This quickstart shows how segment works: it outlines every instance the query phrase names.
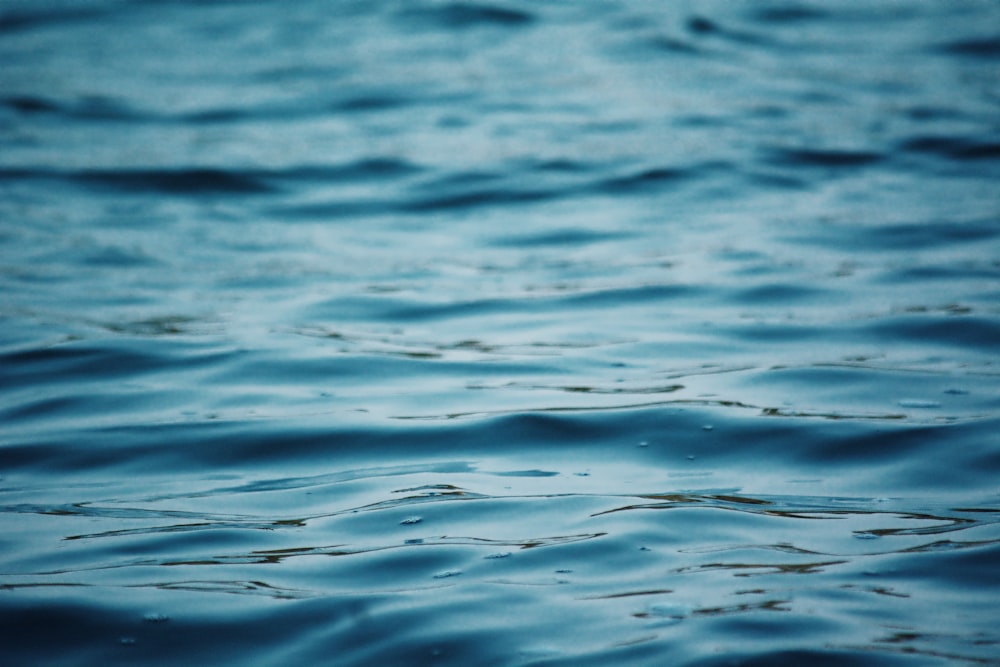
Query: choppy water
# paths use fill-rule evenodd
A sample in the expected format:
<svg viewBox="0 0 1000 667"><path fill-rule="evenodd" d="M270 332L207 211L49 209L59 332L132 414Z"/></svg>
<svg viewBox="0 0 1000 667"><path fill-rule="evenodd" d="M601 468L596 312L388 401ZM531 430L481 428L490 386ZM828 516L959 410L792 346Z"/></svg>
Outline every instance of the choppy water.
<svg viewBox="0 0 1000 667"><path fill-rule="evenodd" d="M0 12L0 654L3 665L434 665L999 664L1000 624L1000 5L992 1L688 2L171 2L4 0Z"/></svg>

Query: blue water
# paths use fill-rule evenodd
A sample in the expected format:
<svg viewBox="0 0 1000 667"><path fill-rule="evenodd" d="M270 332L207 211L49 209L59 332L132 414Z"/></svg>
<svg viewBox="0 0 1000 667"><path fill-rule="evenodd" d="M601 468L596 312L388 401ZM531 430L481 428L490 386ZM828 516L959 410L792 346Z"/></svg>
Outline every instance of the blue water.
<svg viewBox="0 0 1000 667"><path fill-rule="evenodd" d="M985 1L556 2L3 0L0 12L0 656L2 665L1000 665L1000 3Z"/></svg>

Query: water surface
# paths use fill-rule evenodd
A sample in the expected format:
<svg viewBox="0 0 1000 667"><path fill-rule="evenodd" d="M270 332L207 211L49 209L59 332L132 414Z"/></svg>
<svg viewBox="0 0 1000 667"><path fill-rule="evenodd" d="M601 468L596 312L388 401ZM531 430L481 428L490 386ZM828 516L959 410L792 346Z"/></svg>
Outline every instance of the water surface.
<svg viewBox="0 0 1000 667"><path fill-rule="evenodd" d="M0 10L0 660L10 665L325 664L499 665L720 664L980 665L1000 661L996 592L1000 583L1000 196L999 10L994 2L345 2L7 1Z"/></svg>

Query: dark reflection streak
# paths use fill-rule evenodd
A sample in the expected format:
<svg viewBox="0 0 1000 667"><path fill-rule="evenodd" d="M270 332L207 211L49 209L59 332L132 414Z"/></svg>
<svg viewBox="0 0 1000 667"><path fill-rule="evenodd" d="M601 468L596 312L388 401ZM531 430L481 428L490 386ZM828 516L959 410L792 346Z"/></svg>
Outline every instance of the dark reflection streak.
<svg viewBox="0 0 1000 667"><path fill-rule="evenodd" d="M716 375L758 370L756 366L735 366L731 367L693 369L684 371L680 370L675 370L663 375L667 379L682 379L692 377L698 377L712 375Z"/></svg>
<svg viewBox="0 0 1000 667"><path fill-rule="evenodd" d="M747 549L755 549L773 551L784 553L806 555L833 555L801 548L788 544L772 544L768 545L756 544L744 544L719 547L701 548L679 549L679 553L699 554L708 553L715 553Z"/></svg>
<svg viewBox="0 0 1000 667"><path fill-rule="evenodd" d="M858 515L882 516L886 515L901 519L947 522L945 526L937 526L917 528L883 529L873 529L858 532L883 536L894 535L915 535L938 534L967 528L974 524L987 525L994 522L978 522L974 520L915 513L884 512L865 510L777 510L773 509L757 510L714 504L701 505L708 509L717 509L788 518L812 520L836 520ZM686 500L677 500L666 503L634 504L600 512L590 516L598 516L627 510L646 509L670 509L680 507L689 507L713 496L705 496L700 499L696 497Z"/></svg>
<svg viewBox="0 0 1000 667"><path fill-rule="evenodd" d="M288 558L302 556L348 556L415 547L460 546L515 547L522 549L529 549L573 543L594 539L608 535L602 532L596 533L518 540L497 540L473 537L453 537L443 536L435 538L424 538L418 542L362 548L345 548L341 545L322 547L304 547L276 550L254 551L244 556L218 556L215 560L230 562L234 561L254 563L278 563ZM178 562L172 562L168 564L187 564Z"/></svg>
<svg viewBox="0 0 1000 667"><path fill-rule="evenodd" d="M868 534L881 536L902 535L930 535L961 530L975 524L985 525L992 522L978 522L973 519L967 519L955 517L943 517L921 514L900 514L899 518L933 521L947 521L949 525L915 528L880 529L861 531Z"/></svg>
<svg viewBox="0 0 1000 667"><path fill-rule="evenodd" d="M752 505L766 503L755 503L743 499L731 500L723 496L640 496L646 498L665 498L669 502L661 503L648 503L632 504L592 514L593 517L605 515L628 510L651 509L669 509L679 507L687 507L698 506L708 509L719 509L756 514L770 515L788 518L813 519L826 519L834 517L816 516L811 516L812 512L806 512L774 510L757 510L740 507L731 507L728 503L735 503ZM816 511L815 514L835 514L838 512ZM873 514L882 514L878 512L869 512ZM851 514L851 512L843 512L843 514Z"/></svg>
<svg viewBox="0 0 1000 667"><path fill-rule="evenodd" d="M215 580L201 581L189 581L169 582L128 586L128 588L154 588L164 590L179 590L197 592L219 592L248 595L261 595L277 599L302 599L314 597L318 594L308 591L278 587L259 581L237 581Z"/></svg>
<svg viewBox="0 0 1000 667"><path fill-rule="evenodd" d="M548 342L532 342L520 344L495 344L473 339L466 339L455 342L448 343L425 340L411 340L404 337L352 334L317 326L292 328L282 331L287 334L330 340L359 345L364 344L371 345L375 344L392 346L403 350L387 350L380 348L369 348L359 349L352 353L361 354L407 354L430 355L434 358L444 358L446 353L456 352L463 353L477 353L490 356L554 356L559 353L546 350L582 350L623 344L631 341L623 339L610 339L606 341L590 343ZM367 291L375 293L396 291L388 287L369 286Z"/></svg>
<svg viewBox="0 0 1000 667"><path fill-rule="evenodd" d="M763 610L785 612L792 611L789 609L780 605L789 605L791 600L768 600L755 604L744 604L721 607L703 608L694 610L691 615L706 616L728 615L735 613L751 611Z"/></svg>
<svg viewBox="0 0 1000 667"><path fill-rule="evenodd" d="M649 394L672 393L684 389L685 385L676 384L664 386L630 388L604 388L585 386L576 386L544 387L547 389L555 389L570 393L613 394ZM543 388L541 387L527 387L530 388Z"/></svg>
<svg viewBox="0 0 1000 667"><path fill-rule="evenodd" d="M659 638L659 635L655 634L641 636L636 638L614 643L612 648L625 648L642 644L647 642L654 641Z"/></svg>
<svg viewBox="0 0 1000 667"><path fill-rule="evenodd" d="M129 585L124 588L142 589L151 588L163 590L175 590L211 593L225 593L243 595L256 595L285 600L304 599L322 597L322 593L304 590L278 587L259 581L192 580L186 581ZM402 589L388 589L376 592L388 594L435 590L447 587L454 584L434 584L436 585L413 586ZM337 593L343 595L371 595L372 591L347 592Z"/></svg>
<svg viewBox="0 0 1000 667"><path fill-rule="evenodd" d="M416 504L451 501L549 499L560 497L568 497L575 494L554 494L511 496L491 496L458 490L456 491L435 491L422 495L417 495L395 498L366 505L302 517L282 518L248 517L244 520L235 519L211 520L194 523L136 528L67 536L63 540L73 540L134 535L226 529L274 530L278 528L293 527L305 527L309 521L365 512L378 511ZM145 518L142 514L135 515L141 510L134 510L126 518Z"/></svg>
<svg viewBox="0 0 1000 667"><path fill-rule="evenodd" d="M485 583L507 586L515 586L532 588L539 587L554 587L564 585L564 583L558 580L546 581L521 581L505 579L494 579L490 580L486 580Z"/></svg>
<svg viewBox="0 0 1000 667"><path fill-rule="evenodd" d="M149 510L137 508L118 508L92 507L87 503L72 503L74 504L52 506L24 504L20 505L0 507L0 513L18 513L60 516L83 516L104 518L133 519L187 518L214 521L238 521L254 518L247 515L226 515L210 514L182 511L160 510Z"/></svg>
<svg viewBox="0 0 1000 667"><path fill-rule="evenodd" d="M824 568L849 563L848 559L807 563L786 564L778 563L712 563L675 569L675 573L687 573L717 570L768 570L771 572L738 572L733 576L754 576L762 574L813 574L822 572Z"/></svg>
<svg viewBox="0 0 1000 667"><path fill-rule="evenodd" d="M248 523L228 522L200 522L202 523L182 524L178 525L116 530L97 533L72 535L64 537L63 540L67 541L98 538L161 534L179 532L189 533L198 531L235 528L265 530L272 529L272 524L259 522Z"/></svg>
<svg viewBox="0 0 1000 667"><path fill-rule="evenodd" d="M410 493L422 491L428 492L431 495L439 495L443 492L466 492L466 490L451 484L435 484L431 485L425 485L417 487L396 490L391 493Z"/></svg>
<svg viewBox="0 0 1000 667"><path fill-rule="evenodd" d="M728 606L711 607L695 609L690 612L692 616L719 616L754 611L770 611L789 612L791 609L781 606L790 604L792 600L767 600L762 602L753 604L748 603ZM658 615L648 612L633 613L633 617L643 619L652 618L656 618ZM683 615L674 616L679 620Z"/></svg>
<svg viewBox="0 0 1000 667"><path fill-rule="evenodd" d="M461 412L442 415L394 415L389 418L401 420L447 420L515 414L544 413L616 411L679 405L689 405L705 407L724 407L755 410L759 410L762 416L817 418L831 420L862 420L879 421L907 419L908 415L895 413L872 414L808 412L802 411L789 411L779 408L757 406L738 401L697 399L678 399L607 406L566 406L488 411Z"/></svg>
<svg viewBox="0 0 1000 667"><path fill-rule="evenodd" d="M215 521L119 530L96 533L66 536L63 540L72 540L133 535L199 531L203 530L232 528L262 530L273 530L277 527L304 527L308 521L317 519L393 508L405 505L439 501L472 500L490 498L486 496L473 496L464 492L435 493L427 496L414 496L377 502L369 505L299 518L274 519L270 520L255 518L244 521Z"/></svg>
<svg viewBox="0 0 1000 667"><path fill-rule="evenodd" d="M82 588L89 588L95 586L94 584L79 583L73 582L31 582L33 583L13 584L0 584L0 590L14 590L26 588L50 588L59 587Z"/></svg>
<svg viewBox="0 0 1000 667"><path fill-rule="evenodd" d="M931 368L913 368L854 362L822 362L802 366L786 365L775 365L769 370L795 370L801 368L842 368L856 370L875 371L881 373L930 375L944 377L951 377L955 373L950 370L939 370ZM997 377L1000 373L980 369L970 369L963 369L963 375L985 377Z"/></svg>
<svg viewBox="0 0 1000 667"><path fill-rule="evenodd" d="M669 502L629 504L590 515L594 517L630 510L660 510L697 507L795 519L814 520L838 520L856 516L883 516L903 520L910 520L944 522L942 525L908 528L882 528L854 531L858 535L893 536L907 536L934 535L964 530L971 527L989 525L997 522L957 517L942 516L924 513L900 513L858 509L854 510L805 510L755 509L731 506L727 503L755 504L744 499L730 499L726 496L693 496L676 495L672 496L641 496L645 498L665 499ZM931 550L945 544L952 545L956 548L992 544L996 541L966 542L945 541L914 547L908 550L917 551Z"/></svg>
<svg viewBox="0 0 1000 667"><path fill-rule="evenodd" d="M365 480L425 473L443 473L454 474L474 471L472 465L461 460L428 465L407 465L366 468L302 477L281 478L256 481L240 485L214 488L201 492L158 496L146 499L147 503L168 500L201 498L221 495L251 493L299 489Z"/></svg>
<svg viewBox="0 0 1000 667"><path fill-rule="evenodd" d="M711 499L731 503L736 503L752 505L769 505L774 504L770 501L761 499L742 497L727 495L711 495L705 497Z"/></svg>
<svg viewBox="0 0 1000 667"><path fill-rule="evenodd" d="M357 507L307 517L299 520L303 522L320 518L326 518L363 512L377 511L411 505L447 501L462 501L498 499L487 495L475 494L463 491L455 491L453 492L442 492L396 498L377 502Z"/></svg>
<svg viewBox="0 0 1000 667"><path fill-rule="evenodd" d="M178 517L201 517L203 521L181 524L124 529L95 533L71 535L62 539L70 540L225 529L272 530L288 527L300 528L315 520L365 512L374 512L425 503L482 500L507 501L549 499L564 497L625 498L634 497L661 502L630 504L594 513L592 518L629 510L655 510L698 507L743 512L750 514L809 520L833 520L859 516L884 516L907 520L943 522L943 525L908 528L879 528L854 531L857 535L895 536L934 535L962 530L977 525L989 525L998 521L911 512L905 513L860 509L827 509L820 507L808 509L776 509L774 505L785 500L780 498L768 499L721 494L647 494L639 496L610 496L603 494L539 494L496 496L472 492L447 485L426 488L426 492L313 515L281 518L198 515L194 513L106 508L83 508L83 503L71 506L81 509L80 515L130 519ZM38 512L44 514L74 514L68 511L52 511L42 507ZM16 506L6 511L32 512L32 506ZM402 493L419 489L403 489L394 493Z"/></svg>
<svg viewBox="0 0 1000 667"><path fill-rule="evenodd" d="M675 592L671 589L653 589L655 590L635 591L583 597L578 599L585 600L593 600L616 599L634 597L656 595L669 594Z"/></svg>
<svg viewBox="0 0 1000 667"><path fill-rule="evenodd" d="M910 594L900 593L889 588L878 586L862 587L852 584L845 584L840 587L846 590L859 590L892 597L901 598L910 598Z"/></svg>
<svg viewBox="0 0 1000 667"><path fill-rule="evenodd" d="M968 541L959 541L947 540L937 541L922 545L901 550L895 553L914 553L933 552L949 550L955 550L1000 544L1000 539L992 540Z"/></svg>
<svg viewBox="0 0 1000 667"><path fill-rule="evenodd" d="M520 540L495 540L484 538L439 536L405 543L365 547L341 548L345 545L332 545L321 547L298 547L280 550L254 551L247 554L203 556L183 559L140 559L113 564L53 570L31 573L36 576L48 576L93 571L105 571L138 567L161 566L166 567L247 564L276 564L293 557L310 556L326 556L330 557L364 555L380 552L423 547L469 546L494 548L499 547L519 548L523 550L563 545L605 537L607 532L598 532L563 536L531 538Z"/></svg>
<svg viewBox="0 0 1000 667"><path fill-rule="evenodd" d="M909 644L897 647L891 647L884 644L873 644L847 648L855 648L859 650L886 653L900 654L906 656L925 656L944 659L950 661L960 661L971 664L996 665L996 660L989 658L984 658L939 651L927 650L922 650Z"/></svg>

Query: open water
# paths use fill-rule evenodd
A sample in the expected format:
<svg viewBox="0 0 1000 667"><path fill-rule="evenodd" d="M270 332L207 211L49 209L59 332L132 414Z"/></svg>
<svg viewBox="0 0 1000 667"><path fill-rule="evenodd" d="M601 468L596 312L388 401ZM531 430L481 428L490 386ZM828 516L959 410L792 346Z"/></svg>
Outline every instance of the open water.
<svg viewBox="0 0 1000 667"><path fill-rule="evenodd" d="M686 1L248 1L2 0L0 15L0 663L7 665L1000 665L1000 4L991 0Z"/></svg>

